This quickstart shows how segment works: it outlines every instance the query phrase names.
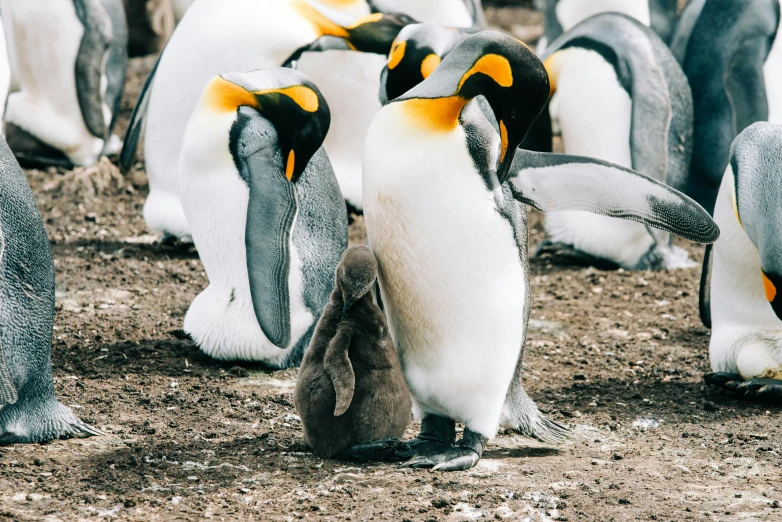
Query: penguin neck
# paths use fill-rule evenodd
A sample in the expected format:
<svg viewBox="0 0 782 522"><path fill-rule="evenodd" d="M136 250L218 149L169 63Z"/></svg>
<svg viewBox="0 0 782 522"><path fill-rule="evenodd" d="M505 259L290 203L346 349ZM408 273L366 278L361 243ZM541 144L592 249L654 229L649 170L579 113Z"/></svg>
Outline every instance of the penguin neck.
<svg viewBox="0 0 782 522"><path fill-rule="evenodd" d="M429 131L448 133L453 131L459 126L459 118L464 108L471 100L458 95L439 98L411 98L400 102L408 117L414 121L419 128Z"/></svg>

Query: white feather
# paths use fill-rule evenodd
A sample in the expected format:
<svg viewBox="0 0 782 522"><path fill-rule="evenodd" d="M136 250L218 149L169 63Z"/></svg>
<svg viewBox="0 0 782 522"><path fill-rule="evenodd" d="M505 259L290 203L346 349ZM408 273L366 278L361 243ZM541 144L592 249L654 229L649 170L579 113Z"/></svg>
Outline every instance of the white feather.
<svg viewBox="0 0 782 522"><path fill-rule="evenodd" d="M740 373L745 379L761 375L768 371L775 373L782 371L782 323L773 311L765 295L762 279L759 252L737 220L732 199L733 171L728 165L716 204L714 218L721 230L720 238L713 247L713 266L711 278L711 305L712 333L709 350L712 369L716 372Z"/></svg>
<svg viewBox="0 0 782 522"><path fill-rule="evenodd" d="M556 9L557 18L565 33L581 22L594 15L606 12L619 12L634 18L646 26L650 26L650 19L649 0L559 0Z"/></svg>
<svg viewBox="0 0 782 522"><path fill-rule="evenodd" d="M766 92L769 108L769 122L782 124L782 22L777 31L776 37L763 68L765 82Z"/></svg>
<svg viewBox="0 0 782 522"><path fill-rule="evenodd" d="M417 418L427 413L443 415L465 423L472 429L491 438L496 433L502 409L520 352L523 334L523 309L526 291L519 253L510 225L498 214L492 194L488 192L468 153L463 129L443 134L419 131L401 112L399 103L384 106L369 129L365 151L363 192L368 239L379 263L381 293L390 328L414 402Z"/></svg>
<svg viewBox="0 0 782 522"><path fill-rule="evenodd" d="M73 0L52 0L45 2L25 0L8 0L2 6L10 12L3 12L3 16L10 16L13 29L15 55L18 60L20 91L9 95L5 118L7 122L18 126L45 143L64 152L72 162L78 165L89 165L95 162L103 149L104 141L91 135L84 121L76 92L75 63L84 29L76 14Z"/></svg>

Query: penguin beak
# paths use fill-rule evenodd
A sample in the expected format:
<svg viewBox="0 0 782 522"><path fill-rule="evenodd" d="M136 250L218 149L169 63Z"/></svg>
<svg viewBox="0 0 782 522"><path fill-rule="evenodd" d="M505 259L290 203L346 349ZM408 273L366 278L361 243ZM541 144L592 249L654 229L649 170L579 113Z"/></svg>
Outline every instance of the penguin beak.
<svg viewBox="0 0 782 522"><path fill-rule="evenodd" d="M515 151L521 143L523 139L515 139L510 135L504 118L499 120L501 144L499 164L497 175L501 184L505 182L509 177L510 172L515 155Z"/></svg>
<svg viewBox="0 0 782 522"><path fill-rule="evenodd" d="M782 284L782 277L781 277L762 271L761 275L762 275L763 284L766 297L778 318L782 319L782 295L779 294L778 289Z"/></svg>

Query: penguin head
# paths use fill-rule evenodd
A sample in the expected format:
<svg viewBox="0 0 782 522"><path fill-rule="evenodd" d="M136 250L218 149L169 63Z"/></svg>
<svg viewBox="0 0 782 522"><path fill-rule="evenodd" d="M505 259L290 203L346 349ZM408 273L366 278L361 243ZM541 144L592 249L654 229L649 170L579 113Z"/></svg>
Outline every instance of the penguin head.
<svg viewBox="0 0 782 522"><path fill-rule="evenodd" d="M447 54L467 35L474 31L447 28L434 23L411 24L402 29L392 45L388 61L381 74L381 86L380 99L383 104L402 95L429 77Z"/></svg>
<svg viewBox="0 0 782 522"><path fill-rule="evenodd" d="M469 101L480 95L484 96L492 108L500 128L501 146L497 175L501 184L507 180L515 152L548 101L550 88L548 75L542 63L528 47L512 37L493 31L483 31L465 39L449 54L427 79L393 102L406 102L422 125L434 130L451 130L457 126L462 110Z"/></svg>
<svg viewBox="0 0 782 522"><path fill-rule="evenodd" d="M345 39L351 49L362 52L387 55L390 50L393 42L401 30L408 25L416 23L414 19L404 13L381 13L377 12L361 18L345 28L346 34Z"/></svg>
<svg viewBox="0 0 782 522"><path fill-rule="evenodd" d="M330 113L328 105L317 87L303 73L287 68L280 68L244 73L230 73L213 78L206 88L201 103L212 110L238 112L239 107L250 107L273 125L277 133L279 147L282 154L284 174L288 180L295 183L301 175L312 157L322 145L330 125Z"/></svg>
<svg viewBox="0 0 782 522"><path fill-rule="evenodd" d="M731 160L728 171L732 173L732 192L735 214L737 219L760 254L762 280L766 297L778 318L782 319L782 126L769 123L763 122L753 124L738 136L732 145Z"/></svg>
<svg viewBox="0 0 782 522"><path fill-rule="evenodd" d="M345 251L336 270L336 285L340 290L343 301L342 319L343 319L353 304L369 292L375 283L378 273L378 267L376 259L368 247L361 245L351 247Z"/></svg>

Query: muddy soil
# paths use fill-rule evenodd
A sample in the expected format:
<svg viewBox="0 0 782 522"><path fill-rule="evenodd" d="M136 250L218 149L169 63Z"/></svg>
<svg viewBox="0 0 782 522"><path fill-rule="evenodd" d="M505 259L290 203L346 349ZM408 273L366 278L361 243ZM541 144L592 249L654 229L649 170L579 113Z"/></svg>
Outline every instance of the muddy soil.
<svg viewBox="0 0 782 522"><path fill-rule="evenodd" d="M698 267L668 272L632 272L573 265L570 258L551 256L531 259L533 312L524 359L526 389L548 415L573 429L573 442L556 448L504 432L490 443L480 464L472 471L447 474L402 470L387 464L360 465L319 459L305 449L292 397L297 370L270 372L257 365L219 363L200 353L181 331L184 314L192 300L208 283L193 247L159 244L140 216L147 189L143 164L124 178L109 161L92 169L27 171L51 239L57 269L57 313L52 356L58 396L86 421L106 432L106 436L44 444L0 447L0 520L353 520L436 521L501 519L535 521L713 520L782 521L780 408L744 401L705 385L701 378L708 369L709 331L699 323L697 305ZM491 22L530 41L539 30L537 14L507 7L488 11ZM153 57L132 61L120 135ZM531 213L533 250L543 238L540 214ZM351 242L364 241L361 218L351 226ZM702 259L701 247L680 242L697 262Z"/></svg>

